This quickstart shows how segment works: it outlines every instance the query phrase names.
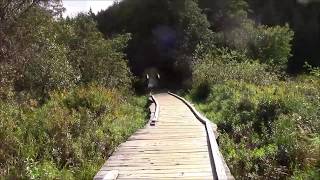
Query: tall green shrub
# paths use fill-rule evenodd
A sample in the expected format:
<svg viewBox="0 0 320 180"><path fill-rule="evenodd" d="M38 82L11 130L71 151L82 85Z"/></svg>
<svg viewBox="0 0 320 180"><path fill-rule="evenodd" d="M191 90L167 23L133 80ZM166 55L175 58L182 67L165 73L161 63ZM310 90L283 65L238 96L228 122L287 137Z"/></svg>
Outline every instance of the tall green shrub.
<svg viewBox="0 0 320 180"><path fill-rule="evenodd" d="M184 76L189 77L191 74L192 69L191 66L193 59L193 55L200 44L202 48L201 51L206 51L205 47L206 48L211 45L213 36L213 32L209 28L210 25L205 15L201 11L201 10L198 6L197 2L192 0L179 0L171 3L172 8L174 15L175 23L175 28L180 37L179 38L177 44L175 59L176 59L176 68L178 72Z"/></svg>
<svg viewBox="0 0 320 180"><path fill-rule="evenodd" d="M35 6L25 13L26 16L17 20L19 26L15 27L13 32L9 34L11 38L15 40L15 49L20 50L14 63L10 64L12 72L10 74L15 77L12 79L15 89L19 91L26 90L40 97L48 95L49 91L57 89L62 89L70 87L74 84L75 80L76 74L67 57L67 50L65 45L58 42L57 36L60 34L57 32L58 24L49 11L44 8L39 6Z"/></svg>
<svg viewBox="0 0 320 180"><path fill-rule="evenodd" d="M124 96L118 92L106 88L100 85L92 85L74 88L72 91L62 91L51 93L49 100L41 106L31 103L19 104L0 101L0 136L1 140L0 149L0 176L9 179L25 178L30 179L91 179L99 169L105 160L121 142L125 140L134 132L145 124L145 117L146 115L144 110L146 99L143 98Z"/></svg>
<svg viewBox="0 0 320 180"><path fill-rule="evenodd" d="M288 64L288 60L291 56L291 43L293 39L294 33L289 27L288 25L282 27L280 26L269 27L265 26L258 26L256 34L251 41L249 45L250 53L253 57L259 59L260 62L275 66L284 67Z"/></svg>
<svg viewBox="0 0 320 180"><path fill-rule="evenodd" d="M198 106L206 115L210 119L217 124L221 135L219 139L220 144L220 148L233 174L236 178L243 179L251 178L256 179L300 178L315 179L319 176L320 150L319 135L320 129L319 113L320 104L319 79L314 82L303 81L280 82L264 85L258 85L234 81L228 81L224 83L213 85L210 89L207 98L203 101ZM199 95L193 91L191 95L196 99Z"/></svg>
<svg viewBox="0 0 320 180"><path fill-rule="evenodd" d="M215 49L206 55L201 59L195 62L193 66L193 77L194 87L198 86L199 84L206 83L210 85L227 82L227 81L232 80L257 84L267 84L271 83L275 80L277 80L277 75L271 72L267 71L268 67L264 64L261 64L248 58L245 54L233 50L223 49Z"/></svg>
<svg viewBox="0 0 320 180"><path fill-rule="evenodd" d="M69 51L68 56L73 66L80 74L79 81L85 83L95 82L108 87L121 89L122 88L129 88L131 85L132 76L127 61L123 52L127 45L127 43L130 38L130 34L120 35L108 39L104 39L103 35L97 30L95 21L89 15L81 14L73 19L62 22L65 27L69 27L71 31L67 31L68 36L64 39L65 35L61 34L61 39L67 44Z"/></svg>
<svg viewBox="0 0 320 180"><path fill-rule="evenodd" d="M66 51L64 46L48 41L44 43L45 39L41 47L36 44L34 44L33 48L36 49L37 54L35 54L33 58L29 61L25 68L23 79L25 86L31 90L40 93L40 95L46 94L53 90L61 89L70 87L74 84L76 79L76 75L73 69L66 56Z"/></svg>

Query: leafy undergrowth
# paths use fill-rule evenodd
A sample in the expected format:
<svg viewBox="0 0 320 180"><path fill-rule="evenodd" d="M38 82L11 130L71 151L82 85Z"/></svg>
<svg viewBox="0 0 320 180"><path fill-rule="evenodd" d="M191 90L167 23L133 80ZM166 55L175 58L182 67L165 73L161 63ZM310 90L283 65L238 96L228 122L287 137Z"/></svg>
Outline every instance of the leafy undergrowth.
<svg viewBox="0 0 320 180"><path fill-rule="evenodd" d="M201 111L211 120L217 124L220 135L219 140L220 148L228 165L236 179L281 179L285 178L300 179L315 179L320 178L320 80L312 77L305 77L292 81L283 82L277 81L270 84L260 85L250 83L235 81L227 81L222 83L204 87L195 87L190 93L189 98L193 100Z"/></svg>
<svg viewBox="0 0 320 180"><path fill-rule="evenodd" d="M146 113L145 109L146 103L146 98L142 97L124 97L118 92L99 86L91 85L93 86L79 87L69 92L55 92L50 95L50 99L42 105L38 105L37 101L30 99L23 103L15 101L6 102L0 101L0 137L1 141L0 146L0 176L8 179L91 179L114 149L134 132L139 128L143 127L145 123Z"/></svg>

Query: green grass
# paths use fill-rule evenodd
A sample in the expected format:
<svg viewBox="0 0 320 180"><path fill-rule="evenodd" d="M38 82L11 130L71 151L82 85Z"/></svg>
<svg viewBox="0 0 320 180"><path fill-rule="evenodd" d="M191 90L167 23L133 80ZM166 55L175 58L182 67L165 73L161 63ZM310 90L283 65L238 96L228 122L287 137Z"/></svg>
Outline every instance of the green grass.
<svg viewBox="0 0 320 180"><path fill-rule="evenodd" d="M0 137L1 141L0 150L0 176L7 179L92 179L107 158L120 143L124 141L134 132L145 125L146 113L145 108L147 100L145 97L137 97L133 95L123 96L118 92L99 86L92 85L92 86L79 87L70 91L54 92L50 94L50 100L39 106L37 101L27 98L23 102L13 101L0 101Z"/></svg>
<svg viewBox="0 0 320 180"><path fill-rule="evenodd" d="M205 115L209 119L218 125L220 148L232 172L236 179L280 179L284 178L288 179L317 179L320 175L320 79L313 77L302 77L292 81L283 82L278 81L265 85L260 85L234 81L228 81L218 84L213 84L208 86L206 92L201 88L195 87L188 96Z"/></svg>

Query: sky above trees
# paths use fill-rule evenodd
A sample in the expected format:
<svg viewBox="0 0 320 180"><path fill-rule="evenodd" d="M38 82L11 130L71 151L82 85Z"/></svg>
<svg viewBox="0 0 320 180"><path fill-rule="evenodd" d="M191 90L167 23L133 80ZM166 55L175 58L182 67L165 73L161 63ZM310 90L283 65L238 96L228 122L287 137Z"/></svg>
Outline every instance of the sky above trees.
<svg viewBox="0 0 320 180"><path fill-rule="evenodd" d="M96 13L102 10L106 9L113 4L114 0L62 0L63 4L63 5L66 9L66 10L63 14L64 17L70 16L72 17L76 15L80 12L87 12L91 8L94 13Z"/></svg>

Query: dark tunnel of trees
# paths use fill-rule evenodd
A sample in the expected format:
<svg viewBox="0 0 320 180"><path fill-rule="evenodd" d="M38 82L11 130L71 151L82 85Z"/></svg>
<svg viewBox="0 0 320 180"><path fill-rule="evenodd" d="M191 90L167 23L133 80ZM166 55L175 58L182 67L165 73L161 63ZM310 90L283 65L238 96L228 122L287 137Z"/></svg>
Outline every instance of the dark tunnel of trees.
<svg viewBox="0 0 320 180"><path fill-rule="evenodd" d="M126 53L128 57L130 66L133 73L138 76L142 76L147 68L157 68L161 75L163 84L172 88L177 84L180 86L183 81L190 78L190 70L186 69L181 69L182 66L188 67L189 65L187 61L178 64L179 59L183 59L182 55L182 51L194 52L195 45L179 48L181 44L185 44L186 37L188 36L183 27L189 23L200 23L198 22L186 22L193 19L182 13L187 9L180 8L183 6L183 1L179 1L173 2L165 0L156 1L136 0L131 1L123 1L110 7L108 10L100 12L96 17L100 31L104 33L106 37L111 37L115 34L124 33L132 33L132 39L129 43ZM194 14L199 17L205 20L205 16L200 13L200 10L195 3L188 8L195 8ZM198 33L202 31L210 31L206 28L206 24L199 24ZM195 36L201 36L205 35L198 34ZM198 37L195 41L200 41Z"/></svg>
<svg viewBox="0 0 320 180"><path fill-rule="evenodd" d="M168 75L168 81L176 80L172 84L186 85L191 75L190 65L196 46L192 45L181 48L181 45L190 42L196 43L205 40L210 44L227 47L231 46L227 39L222 40L218 38L209 39L210 33L223 34L227 36L233 29L241 27L243 22L247 20L252 20L257 24L267 25L271 26L288 24L294 31L295 35L292 44L292 55L287 64L287 71L293 73L298 73L303 71L304 61L314 66L319 66L319 55L318 51L320 40L319 36L320 26L320 3L298 3L301 1L291 0L280 1L274 0L199 0L198 4L187 6L181 9L182 1L160 0L156 1L144 0L124 0L114 4L114 5L108 9L99 13L96 17L98 24L98 28L103 32L106 37L111 37L115 34L124 33L132 33L132 38L126 51L132 72L137 76L141 76L146 68L153 67L158 68L162 75ZM185 31L184 27L191 27L189 32ZM185 14L188 11L192 13ZM195 24L195 28L191 26Z"/></svg>

